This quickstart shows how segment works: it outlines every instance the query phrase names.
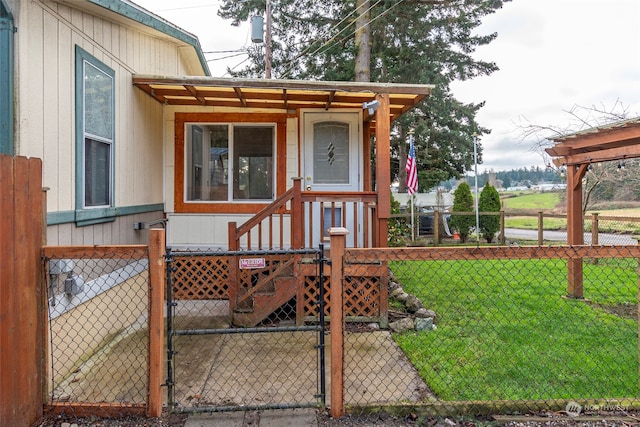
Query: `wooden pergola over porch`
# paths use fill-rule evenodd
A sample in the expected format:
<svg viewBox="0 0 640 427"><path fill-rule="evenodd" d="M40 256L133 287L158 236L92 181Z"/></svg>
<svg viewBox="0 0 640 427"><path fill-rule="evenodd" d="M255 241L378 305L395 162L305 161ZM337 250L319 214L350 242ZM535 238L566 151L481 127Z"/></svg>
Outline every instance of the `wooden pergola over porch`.
<svg viewBox="0 0 640 427"><path fill-rule="evenodd" d="M569 245L584 245L583 206L583 189L582 180L590 165L595 163L629 159L640 157L640 117L601 126L550 139L557 144L545 150L552 157L556 166L566 168L567 190L567 241ZM583 284L582 259L569 260L568 269L568 296L576 298L583 298Z"/></svg>

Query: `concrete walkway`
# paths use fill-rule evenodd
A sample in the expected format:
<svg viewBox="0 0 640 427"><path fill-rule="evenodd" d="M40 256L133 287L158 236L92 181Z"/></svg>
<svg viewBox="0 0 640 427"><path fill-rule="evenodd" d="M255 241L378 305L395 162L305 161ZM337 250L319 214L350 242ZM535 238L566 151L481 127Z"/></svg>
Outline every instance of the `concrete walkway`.
<svg viewBox="0 0 640 427"><path fill-rule="evenodd" d="M292 409L290 410L254 411L223 413L204 414L190 415L185 424L185 427L287 427L317 427L318 423L315 409Z"/></svg>

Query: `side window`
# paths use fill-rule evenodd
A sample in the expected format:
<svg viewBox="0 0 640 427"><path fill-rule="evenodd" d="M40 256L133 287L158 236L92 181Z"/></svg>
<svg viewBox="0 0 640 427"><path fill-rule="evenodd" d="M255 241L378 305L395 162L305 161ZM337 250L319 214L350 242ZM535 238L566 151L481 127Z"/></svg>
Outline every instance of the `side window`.
<svg viewBox="0 0 640 427"><path fill-rule="evenodd" d="M185 126L185 202L225 202L233 200L261 201L273 199L275 170L274 157L275 125L231 124L216 124L192 123Z"/></svg>
<svg viewBox="0 0 640 427"><path fill-rule="evenodd" d="M114 97L114 71L79 47L76 47L76 163L76 210L113 207L114 159L115 108Z"/></svg>

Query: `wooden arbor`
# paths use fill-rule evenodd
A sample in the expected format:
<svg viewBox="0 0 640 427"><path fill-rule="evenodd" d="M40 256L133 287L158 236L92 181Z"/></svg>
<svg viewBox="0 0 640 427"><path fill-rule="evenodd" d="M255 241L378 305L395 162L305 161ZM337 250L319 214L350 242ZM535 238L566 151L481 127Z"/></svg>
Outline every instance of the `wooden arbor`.
<svg viewBox="0 0 640 427"><path fill-rule="evenodd" d="M583 191L582 180L590 164L609 161L621 160L640 157L640 117L633 119L617 122L604 126L597 127L551 139L557 144L545 150L550 156L554 157L554 165L566 167L567 187L567 240L569 245L584 245L583 206ZM568 297L583 298L583 282L582 259L573 259L568 262Z"/></svg>

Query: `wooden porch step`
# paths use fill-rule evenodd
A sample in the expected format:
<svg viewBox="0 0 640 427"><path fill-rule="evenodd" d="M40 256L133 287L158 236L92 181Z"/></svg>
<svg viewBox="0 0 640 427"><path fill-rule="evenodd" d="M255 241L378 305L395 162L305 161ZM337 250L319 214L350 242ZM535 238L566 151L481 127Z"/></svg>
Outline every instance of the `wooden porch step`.
<svg viewBox="0 0 640 427"><path fill-rule="evenodd" d="M279 277L274 280L275 284L275 292L269 294L257 293L253 296L253 310L249 311L245 308L240 309L236 308L233 313L233 317L232 321L234 325L246 327L253 327L259 323L296 296L297 290L297 279L294 277L287 276L285 277Z"/></svg>

